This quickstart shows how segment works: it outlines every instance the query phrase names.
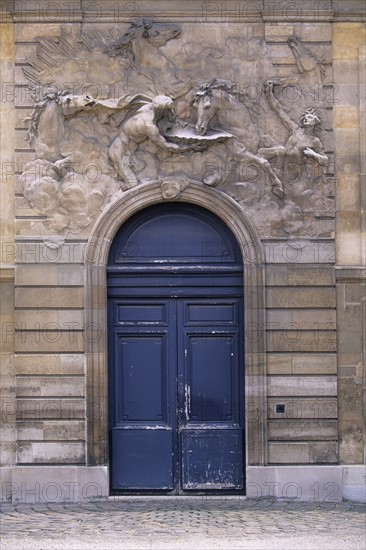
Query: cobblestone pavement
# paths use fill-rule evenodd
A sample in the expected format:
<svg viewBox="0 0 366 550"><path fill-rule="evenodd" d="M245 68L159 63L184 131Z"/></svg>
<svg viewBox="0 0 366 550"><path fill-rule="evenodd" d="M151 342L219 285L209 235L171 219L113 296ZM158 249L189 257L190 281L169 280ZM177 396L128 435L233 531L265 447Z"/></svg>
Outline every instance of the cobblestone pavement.
<svg viewBox="0 0 366 550"><path fill-rule="evenodd" d="M79 504L2 504L0 510L1 550L26 549L38 550L69 549L179 549L241 549L342 550L347 549L362 550L366 548L366 524L365 507L359 504L345 503L313 503L258 501L236 497L119 497L107 501Z"/></svg>

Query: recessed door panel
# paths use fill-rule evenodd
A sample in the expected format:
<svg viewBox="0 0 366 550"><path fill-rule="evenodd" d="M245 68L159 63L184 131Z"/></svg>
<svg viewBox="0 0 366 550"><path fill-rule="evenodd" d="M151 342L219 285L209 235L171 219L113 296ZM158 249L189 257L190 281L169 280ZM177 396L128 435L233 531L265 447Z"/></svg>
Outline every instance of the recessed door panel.
<svg viewBox="0 0 366 550"><path fill-rule="evenodd" d="M117 362L120 366L116 374L116 392L119 405L116 421L131 422L141 421L150 422L167 422L167 416L167 357L166 334L145 334L142 329L141 334L130 335L126 334L117 334Z"/></svg>
<svg viewBox="0 0 366 550"><path fill-rule="evenodd" d="M241 429L230 429L226 428L214 430L203 430L199 429L182 432L182 487L184 491L199 490L237 490L243 488L243 445Z"/></svg>
<svg viewBox="0 0 366 550"><path fill-rule="evenodd" d="M188 415L187 422L199 422L212 423L233 421L238 415L236 410L237 406L234 394L238 387L234 385L235 377L235 368L237 359L235 335L230 335L220 331L212 331L217 334L187 334L187 350L185 362L186 378L186 384L189 389L187 397L188 401Z"/></svg>
<svg viewBox="0 0 366 550"><path fill-rule="evenodd" d="M113 429L111 450L112 474L111 486L115 490L125 491L132 490L173 490L174 463L172 454L173 444L173 434L171 429L153 428L147 429L142 427L133 429L132 427L127 429Z"/></svg>

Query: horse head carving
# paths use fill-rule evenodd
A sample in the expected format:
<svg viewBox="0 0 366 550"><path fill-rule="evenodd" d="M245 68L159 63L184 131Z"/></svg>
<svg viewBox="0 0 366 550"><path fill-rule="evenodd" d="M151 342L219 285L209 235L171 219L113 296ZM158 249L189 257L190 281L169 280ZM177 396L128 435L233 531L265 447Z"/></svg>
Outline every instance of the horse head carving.
<svg viewBox="0 0 366 550"><path fill-rule="evenodd" d="M156 23L149 19L144 18L132 23L130 27L123 35L119 41L108 47L105 51L109 56L116 56L120 55L132 62L135 61L136 54L134 46L136 42L143 40L147 41L152 46L156 48L162 46L172 39L179 37L181 33L180 29L177 25L169 24L162 24Z"/></svg>

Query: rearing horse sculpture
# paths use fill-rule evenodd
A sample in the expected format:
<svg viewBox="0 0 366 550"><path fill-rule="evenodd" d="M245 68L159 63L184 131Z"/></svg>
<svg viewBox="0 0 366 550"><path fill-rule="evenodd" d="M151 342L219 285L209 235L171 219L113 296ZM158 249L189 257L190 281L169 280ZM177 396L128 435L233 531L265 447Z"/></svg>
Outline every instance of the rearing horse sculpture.
<svg viewBox="0 0 366 550"><path fill-rule="evenodd" d="M173 98L179 97L189 91L190 83L181 81L178 75L177 67L172 60L167 57L159 48L163 46L170 40L178 38L181 34L179 26L169 23L156 23L149 19L144 18L132 23L128 30L124 33L120 39L106 48L105 52L110 57L121 56L127 61L129 68L124 76L127 81L129 70L133 70L137 75L141 75L152 83L156 94L166 94ZM163 74L168 77L161 88Z"/></svg>
<svg viewBox="0 0 366 550"><path fill-rule="evenodd" d="M282 183L276 175L267 159L252 153L248 149L249 143L252 150L257 150L259 145L260 138L257 130L254 124L250 121L250 117L247 117L246 122L240 126L240 116L244 109L250 108L249 101L244 95L236 91L234 83L224 80L213 79L211 82L202 84L196 91L192 103L197 112L196 130L198 134L205 135L211 121L217 116L219 127L226 129L235 135L232 142L233 154L233 159L237 161L248 161L253 164L264 170L269 178L272 188L272 192L282 199L283 195L283 188ZM231 115L231 121L228 120L228 115Z"/></svg>
<svg viewBox="0 0 366 550"><path fill-rule="evenodd" d="M34 141L34 145L36 153L38 159L43 159L56 164L56 166L65 165L72 161L75 162L80 157L78 151L64 153L63 148L65 140L65 120L74 116L80 111L91 108L95 102L93 97L86 95L75 95L67 91L46 94L43 99L35 103L32 113L23 120L32 122L27 133L27 138L29 142Z"/></svg>

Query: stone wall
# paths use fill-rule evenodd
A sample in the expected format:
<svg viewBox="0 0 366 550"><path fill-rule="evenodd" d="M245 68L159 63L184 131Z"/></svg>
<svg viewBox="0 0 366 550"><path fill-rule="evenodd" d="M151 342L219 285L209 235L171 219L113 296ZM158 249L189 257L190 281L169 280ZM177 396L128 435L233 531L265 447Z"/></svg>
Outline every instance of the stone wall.
<svg viewBox="0 0 366 550"><path fill-rule="evenodd" d="M91 483L97 478L107 495L108 436L107 432L105 271L106 255L112 237L128 213L163 200L187 201L206 207L229 223L243 250L247 304L245 328L248 466L266 468L271 480L286 466L323 465L327 481L345 485L344 496L362 498L362 470L351 468L365 462L366 191L365 172L365 16L363 2L343 0L335 5L307 2L274 8L269 2L246 3L168 2L99 3L65 2L57 9L48 2L5 2L2 9L1 36L2 99L1 104L1 282L2 364L1 368L2 430L1 435L4 497L22 501L19 485L41 479ZM120 110L137 94L170 96L178 118L189 128L180 157L164 150L170 133L161 134L166 144L129 145L135 163L120 163L112 148L117 145ZM128 70L117 40L132 28L130 23L144 17L179 35L145 52L131 49ZM217 89L232 104L242 101L237 125L218 111L213 143L208 145L194 128L199 116L190 105L206 96L214 99ZM301 113L311 106L322 120L310 138L319 160L311 161L298 153L290 158L288 136L301 139ZM67 95L84 104L75 114L63 111L41 125L41 116L49 106L61 105ZM248 482L258 483L262 474L249 467ZM299 480L292 468L282 482L302 480L299 467ZM33 139L27 141L27 132L34 124ZM239 148L223 132L237 137ZM325 480L316 468L315 479Z"/></svg>

